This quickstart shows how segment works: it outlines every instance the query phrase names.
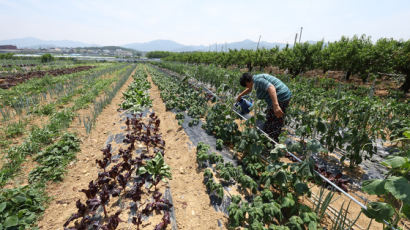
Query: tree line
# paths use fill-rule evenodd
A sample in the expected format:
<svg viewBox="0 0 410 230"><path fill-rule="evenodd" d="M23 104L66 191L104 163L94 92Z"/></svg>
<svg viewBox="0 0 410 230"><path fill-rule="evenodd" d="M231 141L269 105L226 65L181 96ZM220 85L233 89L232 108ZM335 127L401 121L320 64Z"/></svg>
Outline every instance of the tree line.
<svg viewBox="0 0 410 230"><path fill-rule="evenodd" d="M368 35L350 37L342 36L340 40L332 42L327 42L321 41L314 43L298 43L291 47L288 45L282 49L275 47L271 49L242 50L230 50L226 52L171 52L157 51L147 53L147 57L154 58L162 58L163 60L174 61L196 64L212 64L223 67L234 66L241 68L246 67L250 72L254 68L258 67L262 69L269 66L273 66L282 69L287 69L289 73L295 76L310 70L320 69L325 73L330 70L341 71L345 72L345 79L349 80L352 75L358 75L364 83L372 77L377 77L387 74L401 74L405 75L405 81L400 89L408 93L410 86L410 40L396 40L389 38L382 38L373 43Z"/></svg>

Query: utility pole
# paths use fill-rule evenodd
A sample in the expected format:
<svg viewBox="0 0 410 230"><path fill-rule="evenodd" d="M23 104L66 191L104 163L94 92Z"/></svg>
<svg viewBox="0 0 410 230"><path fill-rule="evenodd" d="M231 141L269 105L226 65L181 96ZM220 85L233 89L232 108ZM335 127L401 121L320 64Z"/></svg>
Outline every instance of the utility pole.
<svg viewBox="0 0 410 230"><path fill-rule="evenodd" d="M256 50L258 50L259 45L261 37L261 36L260 34L257 45Z"/></svg>
<svg viewBox="0 0 410 230"><path fill-rule="evenodd" d="M302 33L303 27L301 27L300 31L299 40L299 44L301 41Z"/></svg>
<svg viewBox="0 0 410 230"><path fill-rule="evenodd" d="M295 46L297 41L298 33L296 33L294 42L294 46Z"/></svg>

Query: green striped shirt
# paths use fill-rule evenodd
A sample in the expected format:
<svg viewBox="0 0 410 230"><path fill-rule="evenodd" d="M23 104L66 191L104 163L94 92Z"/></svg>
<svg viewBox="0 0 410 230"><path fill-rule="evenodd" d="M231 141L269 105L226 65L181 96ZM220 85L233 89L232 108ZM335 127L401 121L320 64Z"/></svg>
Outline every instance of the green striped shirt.
<svg viewBox="0 0 410 230"><path fill-rule="evenodd" d="M253 76L253 81L254 85L253 86L256 91L257 98L265 100L268 105L272 107L272 101L268 92L268 88L272 85L276 88L276 91L278 102L282 102L290 99L292 95L290 90L289 89L282 81L275 77L271 75L267 74L258 74Z"/></svg>

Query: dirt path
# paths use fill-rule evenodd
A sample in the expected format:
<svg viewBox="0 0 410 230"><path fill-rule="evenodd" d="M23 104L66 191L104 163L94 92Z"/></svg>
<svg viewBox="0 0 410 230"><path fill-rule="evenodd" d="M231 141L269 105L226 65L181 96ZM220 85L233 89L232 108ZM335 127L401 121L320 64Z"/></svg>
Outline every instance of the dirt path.
<svg viewBox="0 0 410 230"><path fill-rule="evenodd" d="M165 155L166 163L172 168L172 180L169 181L174 205L178 229L221 229L218 225L218 219L223 229L226 219L222 213L215 211L211 205L205 187L202 182L203 174L196 171L196 157L195 148L191 148L188 137L183 130L180 130L173 113L165 111L165 106L160 97L158 88L154 85L149 77L152 87L150 94L153 101L153 105L152 109L157 113L161 121L161 129L166 145ZM88 186L89 181L97 177L99 170L96 166L95 160L101 158L101 154L100 150L104 147L107 137L111 134L116 134L124 131L120 127L124 125L119 122L120 118L117 109L122 100L122 93L132 81L131 77L120 90L114 98L110 105L106 107L97 119L95 127L89 135L86 135L83 127L76 122L70 127L71 131L76 130L80 138L82 139L81 150L77 155L77 161L71 164L65 177L63 182L59 183L52 183L48 185L47 192L53 198L45 212L43 217L38 223L39 229L63 229L62 226L72 213L76 212L75 203L78 199L85 199L84 194L77 191ZM151 223L143 229L154 229L153 223L159 222L150 219ZM132 229L127 227L119 225L119 229Z"/></svg>
<svg viewBox="0 0 410 230"><path fill-rule="evenodd" d="M179 126L174 114L166 110L165 105L160 97L160 92L158 88L152 81L151 77L148 72L148 79L151 84L150 96L153 101L153 109L161 121L160 125L166 145L165 156L166 163L171 167L172 173L172 180L169 182L173 199L178 229L197 230L202 229L206 230L211 229L225 229L224 225L228 221L221 212L216 212L210 204L210 200L203 182L203 173L197 171L196 154L195 149L184 131ZM221 227L218 226L218 220L219 220Z"/></svg>
<svg viewBox="0 0 410 230"><path fill-rule="evenodd" d="M47 230L52 229L63 229L63 225L72 213L76 212L75 202L79 199L84 199L85 196L78 191L87 187L90 180L97 178L99 170L96 166L95 160L101 158L101 150L104 146L109 134L120 132L122 124L118 122L120 119L118 111L117 113L118 106L122 101L122 94L133 81L131 76L118 92L111 102L97 118L95 127L88 136L86 134L83 126L74 121L69 130L77 132L78 136L82 140L81 151L77 155L77 160L69 165L67 174L62 182L49 184L47 190L48 195L53 198L45 212L43 217L38 223L39 228Z"/></svg>

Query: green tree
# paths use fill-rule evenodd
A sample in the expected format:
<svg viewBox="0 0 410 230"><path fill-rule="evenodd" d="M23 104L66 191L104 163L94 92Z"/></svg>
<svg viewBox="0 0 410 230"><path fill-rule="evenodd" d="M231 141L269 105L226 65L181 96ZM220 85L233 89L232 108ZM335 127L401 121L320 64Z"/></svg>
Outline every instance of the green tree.
<svg viewBox="0 0 410 230"><path fill-rule="evenodd" d="M0 54L0 59L13 59L14 53L3 53L5 54Z"/></svg>
<svg viewBox="0 0 410 230"><path fill-rule="evenodd" d="M410 85L410 40L406 40L408 41L399 41L398 44L398 48L394 51L393 58L393 68L397 71L405 75L405 81L401 87L399 88L402 90L406 93L409 91Z"/></svg>
<svg viewBox="0 0 410 230"><path fill-rule="evenodd" d="M323 57L327 59L323 69L328 70L340 70L346 72L345 79L349 80L351 75L356 74L361 72L361 68L365 68L361 54L363 47L368 46L371 42L369 37L362 35L360 38L356 36L350 39L350 38L342 36L341 40L328 44L325 48Z"/></svg>
<svg viewBox="0 0 410 230"><path fill-rule="evenodd" d="M260 71L264 71L262 70L269 65L268 59L269 53L268 55L268 50L264 49L259 49L255 51L254 50L255 61L254 59L255 66L259 66L260 67Z"/></svg>
<svg viewBox="0 0 410 230"><path fill-rule="evenodd" d="M394 51L397 47L397 42L392 39L381 38L374 45L370 44L366 44L361 52L361 56L363 63L360 75L361 75L363 82L365 82L370 74L378 76L382 73L391 73L393 70L393 55Z"/></svg>
<svg viewBox="0 0 410 230"><path fill-rule="evenodd" d="M50 62L54 60L54 57L50 54L43 54L41 57L41 62L44 63Z"/></svg>
<svg viewBox="0 0 410 230"><path fill-rule="evenodd" d="M150 51L152 52L148 52L146 55L147 58L165 58L171 55L173 53L166 51Z"/></svg>
<svg viewBox="0 0 410 230"><path fill-rule="evenodd" d="M291 56L287 60L287 64L291 74L295 76L306 71L314 69L315 63L320 58L323 45L323 40L314 44L310 44L306 42L302 44L296 44L287 54Z"/></svg>

